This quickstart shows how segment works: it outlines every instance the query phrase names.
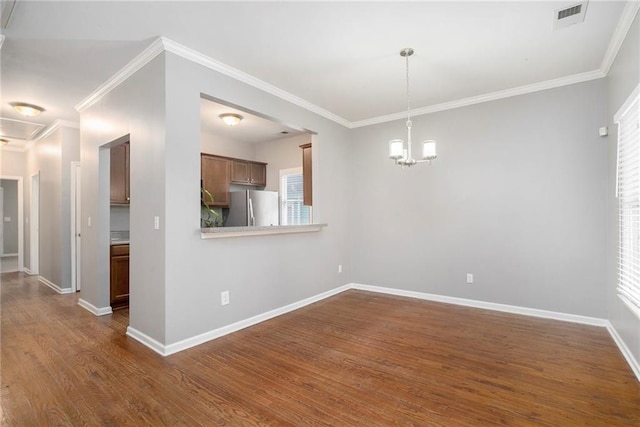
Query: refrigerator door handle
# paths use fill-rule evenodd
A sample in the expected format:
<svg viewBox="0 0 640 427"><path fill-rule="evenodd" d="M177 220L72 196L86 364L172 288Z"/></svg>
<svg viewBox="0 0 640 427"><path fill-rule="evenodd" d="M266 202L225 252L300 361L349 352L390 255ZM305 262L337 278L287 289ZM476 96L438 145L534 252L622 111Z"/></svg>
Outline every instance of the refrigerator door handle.
<svg viewBox="0 0 640 427"><path fill-rule="evenodd" d="M248 201L249 203L249 213L250 219L249 226L255 226L255 220L253 208L252 200L250 197Z"/></svg>

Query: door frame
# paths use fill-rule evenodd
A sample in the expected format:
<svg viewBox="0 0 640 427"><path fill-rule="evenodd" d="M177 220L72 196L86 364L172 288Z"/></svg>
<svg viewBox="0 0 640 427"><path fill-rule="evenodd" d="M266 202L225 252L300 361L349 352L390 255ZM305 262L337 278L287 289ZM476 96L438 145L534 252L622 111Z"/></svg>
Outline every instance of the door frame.
<svg viewBox="0 0 640 427"><path fill-rule="evenodd" d="M71 271L71 288L74 293L81 290L81 277L80 273L81 263L81 198L81 167L79 161L71 161L71 185L70 199L71 207L70 214Z"/></svg>
<svg viewBox="0 0 640 427"><path fill-rule="evenodd" d="M18 271L24 271L24 218L23 209L24 205L23 184L23 177L19 176L12 176L0 175L0 179L17 181L18 203ZM0 220L4 221L4 218L0 218Z"/></svg>
<svg viewBox="0 0 640 427"><path fill-rule="evenodd" d="M30 176L30 256L29 269L31 275L39 275L39 215L40 176L39 171Z"/></svg>

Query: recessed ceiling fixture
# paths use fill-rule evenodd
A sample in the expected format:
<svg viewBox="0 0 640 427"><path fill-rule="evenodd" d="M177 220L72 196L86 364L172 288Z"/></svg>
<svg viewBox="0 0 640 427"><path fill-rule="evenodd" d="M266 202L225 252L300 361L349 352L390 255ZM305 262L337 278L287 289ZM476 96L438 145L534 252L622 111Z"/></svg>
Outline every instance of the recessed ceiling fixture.
<svg viewBox="0 0 640 427"><path fill-rule="evenodd" d="M406 146L402 139L394 139L389 141L389 157L395 161L395 164L399 165L403 168L412 166L416 164L425 162L430 164L432 160L436 158L436 141L432 140L425 140L422 144L422 160L415 160L412 156L412 149L411 130L412 124L410 112L409 83L409 58L415 51L410 48L406 48L400 51L401 56L406 58L406 86L407 108L407 119L406 123L407 131L407 141Z"/></svg>
<svg viewBox="0 0 640 427"><path fill-rule="evenodd" d="M226 114L221 114L219 117L229 126L234 126L238 124L243 118L241 115L229 113L224 113Z"/></svg>
<svg viewBox="0 0 640 427"><path fill-rule="evenodd" d="M35 117L45 110L44 108L37 105L20 102L11 102L10 105L20 114L27 117Z"/></svg>
<svg viewBox="0 0 640 427"><path fill-rule="evenodd" d="M0 138L0 143L2 143L2 145L5 145L9 143L9 140L4 138Z"/></svg>

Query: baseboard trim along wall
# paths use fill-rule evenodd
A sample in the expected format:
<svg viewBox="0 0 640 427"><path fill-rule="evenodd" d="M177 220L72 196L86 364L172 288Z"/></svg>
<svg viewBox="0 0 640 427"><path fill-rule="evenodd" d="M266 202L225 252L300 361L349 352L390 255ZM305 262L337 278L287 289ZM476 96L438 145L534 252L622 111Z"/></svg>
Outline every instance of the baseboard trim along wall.
<svg viewBox="0 0 640 427"><path fill-rule="evenodd" d="M99 308L90 303L85 300L81 299L78 300L78 305L90 312L96 316L101 316L105 315L112 314L112 310L110 306Z"/></svg>
<svg viewBox="0 0 640 427"><path fill-rule="evenodd" d="M28 275L32 275L34 274L30 271L31 270L25 267L23 270L24 273Z"/></svg>
<svg viewBox="0 0 640 427"><path fill-rule="evenodd" d="M350 289L351 285L348 284L322 293L252 317L204 333L169 345L163 345L154 339L131 327L127 328L127 335L137 340L163 356L167 356L187 349L204 343L265 321L290 312L340 293Z"/></svg>
<svg viewBox="0 0 640 427"><path fill-rule="evenodd" d="M71 288L62 288L54 283L50 281L42 276L39 276L38 279L40 282L49 287L55 291L60 294L69 294L74 292Z"/></svg>
<svg viewBox="0 0 640 427"><path fill-rule="evenodd" d="M502 304L433 294L389 288L352 283L350 288L353 289L413 298L483 309L557 320L596 326L607 327L607 321L603 319L563 313Z"/></svg>
<svg viewBox="0 0 640 427"><path fill-rule="evenodd" d="M620 350L629 365L639 381L640 381L640 363L633 357L632 353L626 345L613 326L608 320L606 327L608 331Z"/></svg>
<svg viewBox="0 0 640 427"><path fill-rule="evenodd" d="M611 323L605 319L523 307L426 293L354 283L350 283L308 298L226 326L171 344L165 345L132 327L127 327L127 335L143 344L162 356L168 356L273 318L293 311L303 307L351 289L419 299L489 310L582 324L606 328L639 381L640 381L640 366Z"/></svg>

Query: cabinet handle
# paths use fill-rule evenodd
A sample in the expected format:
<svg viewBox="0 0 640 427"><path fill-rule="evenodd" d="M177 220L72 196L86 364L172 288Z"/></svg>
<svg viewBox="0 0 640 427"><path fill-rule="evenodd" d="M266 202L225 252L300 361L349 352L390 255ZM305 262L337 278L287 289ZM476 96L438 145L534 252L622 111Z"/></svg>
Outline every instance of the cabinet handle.
<svg viewBox="0 0 640 427"><path fill-rule="evenodd" d="M130 201L130 197L127 197L126 200L129 201Z"/></svg>

